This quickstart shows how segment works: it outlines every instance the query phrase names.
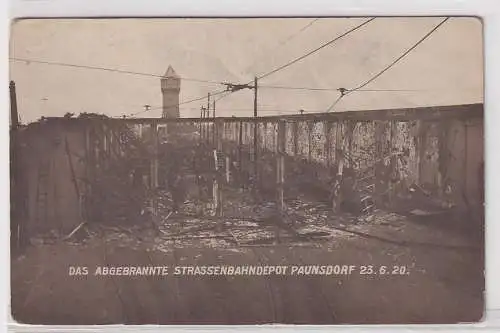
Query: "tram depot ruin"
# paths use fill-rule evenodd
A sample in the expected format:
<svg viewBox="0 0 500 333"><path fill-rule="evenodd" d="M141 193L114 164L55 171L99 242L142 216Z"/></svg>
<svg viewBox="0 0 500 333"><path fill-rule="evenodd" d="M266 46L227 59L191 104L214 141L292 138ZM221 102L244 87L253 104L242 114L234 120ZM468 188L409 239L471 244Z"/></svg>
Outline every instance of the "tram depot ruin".
<svg viewBox="0 0 500 333"><path fill-rule="evenodd" d="M15 138L13 174L15 184L13 196L13 220L22 232L30 234L55 228L66 234L82 223L118 222L120 202L140 214L144 204L151 209L152 217L158 218L156 210L158 189L173 190L182 196L181 201L192 195L202 205L214 208L212 213L224 216L224 192L228 187L251 191L257 199L275 202L277 212L284 209L286 200L299 192L327 200L332 210L353 209L367 215L372 207L392 207L398 201L420 192L447 207L481 210L481 169L482 165L483 115L482 105L465 105L404 109L345 112L325 114L247 118L212 118L188 119L179 117L180 78L170 66L161 82L164 105L163 118L116 119L90 114L67 118L43 118L38 122L12 129Z"/></svg>
<svg viewBox="0 0 500 333"><path fill-rule="evenodd" d="M160 81L163 103L162 118L114 118L92 113L43 118L27 125L19 125L14 114L11 130L11 196L12 208L11 231L13 253L21 253L34 246L34 239L49 238L56 244L61 241L82 242L111 228L128 237L136 237L145 230L153 235L157 245L169 249L181 246L183 241L195 242L209 239L212 247L272 246L334 242L337 236L332 230L377 239L382 237L365 234L350 227L357 225L369 226L382 214L394 214L423 221L441 219L471 230L482 231L484 179L483 174L483 104L478 104L307 114L246 117L218 117L205 111L200 118L182 118L179 109L180 77L170 66ZM11 113L17 113L15 85L11 82ZM152 312L148 312L147 319L136 319L141 323L155 323ZM24 308L14 299L13 309L21 314ZM298 267L309 263L293 264Z"/></svg>

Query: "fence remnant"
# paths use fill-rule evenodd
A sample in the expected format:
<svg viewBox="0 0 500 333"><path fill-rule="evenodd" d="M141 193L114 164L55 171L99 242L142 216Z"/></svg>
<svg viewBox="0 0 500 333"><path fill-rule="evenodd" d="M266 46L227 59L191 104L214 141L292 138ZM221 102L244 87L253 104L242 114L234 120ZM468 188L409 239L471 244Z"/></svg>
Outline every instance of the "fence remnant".
<svg viewBox="0 0 500 333"><path fill-rule="evenodd" d="M295 187L299 175L295 169L307 171L307 182L315 185L318 192L322 188L331 194L330 201L334 209L340 208L343 198L340 188L347 169L354 169L357 183L367 180L365 186L375 190L374 199L379 200L386 193L393 200L404 191L406 185L397 185L402 179L409 184L415 183L435 197L446 194L455 205L460 205L464 191L471 202L477 201L478 189L474 180L477 174L478 164L482 162L482 149L473 155L467 152L473 139L479 142L483 139L476 136L483 132L474 128L482 127L482 104L397 110L384 110L321 114L248 118L160 119L153 118L133 119L119 119L88 117L68 118L50 118L23 128L20 134L30 147L23 154L31 157L24 162L28 175L42 158L57 159L59 155L49 153L58 148L48 145L54 129L60 134L69 133L70 148L83 156L83 162L74 171L82 197L84 216L94 220L99 213L99 183L103 177L124 168L122 161L146 159L146 174L149 174L151 187L157 188L160 159L157 154L159 149L157 128L158 124L168 124L171 129L192 126L193 138L204 144L199 146L210 152L214 149L221 153L224 173L216 177L214 195L217 202L217 215L222 215L223 204L223 184L227 184L230 176L232 161L237 161L238 184L246 172L254 177L251 181L253 186L271 186L279 208L286 202L288 189ZM64 171L49 175L51 182L71 181L70 171ZM450 133L461 133L462 138L451 141L451 135L435 135L445 123ZM66 186L58 186L58 200L73 200L71 195L65 193ZM453 158L439 158L440 153L449 153L457 159L466 159L467 163L452 163ZM28 177L30 185L25 191L28 198L33 198L34 178ZM180 141L191 133L190 129L175 131ZM383 184L370 184L369 177L383 180ZM61 220L69 219L70 213L59 211ZM276 179L271 183L257 180L257 176L263 179ZM32 203L28 211L36 218ZM66 227L72 229L82 221L78 221ZM37 155L29 153L39 150L45 153ZM453 191L439 190L445 185ZM260 132L265 123L269 130ZM442 163L447 163L445 175ZM139 124L136 134L133 129ZM148 153L145 147L153 148Z"/></svg>

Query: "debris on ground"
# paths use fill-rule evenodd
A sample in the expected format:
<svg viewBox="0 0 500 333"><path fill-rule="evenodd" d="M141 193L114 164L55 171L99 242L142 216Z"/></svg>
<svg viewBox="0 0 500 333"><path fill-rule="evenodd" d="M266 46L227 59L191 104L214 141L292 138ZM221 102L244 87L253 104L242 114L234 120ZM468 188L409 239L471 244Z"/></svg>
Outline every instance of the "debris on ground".
<svg viewBox="0 0 500 333"><path fill-rule="evenodd" d="M282 209L278 208L274 198L269 199L269 193L252 183L251 177L244 177L245 169L232 177L240 180L232 186L223 186L223 216L217 216L211 193L210 182L214 175L208 172L210 158L203 159L210 151L200 146L180 165L175 165L182 177L178 176L173 180L166 176L160 179L161 186L154 190L143 187L140 181L131 182L125 181L130 173L142 175L138 170L143 166L139 157L131 169L117 166L115 172L100 179L100 186L108 191L96 207L102 209L97 220L82 222L66 235L51 234L39 236L31 241L36 245L47 244L62 241L89 246L103 243L122 246L168 252L177 247L202 247L235 248L253 245L273 244L278 242L295 246L307 244L331 244L364 234L395 239L403 238L408 229L423 233L430 219L444 219L448 211L430 201L428 193L420 187L411 187L410 202L416 202L415 197L419 195L421 205L408 205L393 213L375 207L372 196L362 193L351 193L352 201L361 204L351 212L333 212L329 200L320 200L297 187L294 192L288 192ZM182 159L171 156L162 174L168 174L172 163ZM192 161L190 156L202 156ZM251 182L243 187L244 180ZM347 186L352 192L353 186ZM349 175L346 168L345 177Z"/></svg>

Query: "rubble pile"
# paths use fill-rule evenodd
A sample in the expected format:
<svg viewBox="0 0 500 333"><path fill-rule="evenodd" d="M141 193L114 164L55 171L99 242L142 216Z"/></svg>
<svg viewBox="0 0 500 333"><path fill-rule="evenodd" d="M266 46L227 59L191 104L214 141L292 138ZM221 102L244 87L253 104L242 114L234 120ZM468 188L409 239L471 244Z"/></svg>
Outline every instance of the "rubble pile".
<svg viewBox="0 0 500 333"><path fill-rule="evenodd" d="M132 178L135 170L142 170L139 174L147 174L149 166L147 158L141 159L139 154L127 164L113 166L113 171L100 176L96 186L95 206L100 221L120 227L104 231L110 241L120 241L132 246L148 246L165 250L177 246L204 246L227 247L254 245L276 242L311 243L324 240L331 241L343 233L339 228L369 229L370 226L383 225L394 227L384 212L375 209L373 202L369 211L361 206L365 197L370 197L369 193L373 192L373 175L345 167L341 176L342 211L332 212L332 183L321 181L325 179L337 180L336 167L319 168L316 162L305 160L292 160L287 163L287 181L285 185L285 206L283 211L276 206L276 155L271 152L260 151L258 167L259 183L255 184L252 178L254 163L250 161L251 151L241 150L238 165L230 164L230 182L221 182L222 190L219 199L222 205L222 217L214 205L213 183L220 171L216 169L213 148L195 141L183 139L179 142L174 135L162 142L159 151L159 188L148 191L143 183L137 185ZM229 167L223 163L223 168Z"/></svg>

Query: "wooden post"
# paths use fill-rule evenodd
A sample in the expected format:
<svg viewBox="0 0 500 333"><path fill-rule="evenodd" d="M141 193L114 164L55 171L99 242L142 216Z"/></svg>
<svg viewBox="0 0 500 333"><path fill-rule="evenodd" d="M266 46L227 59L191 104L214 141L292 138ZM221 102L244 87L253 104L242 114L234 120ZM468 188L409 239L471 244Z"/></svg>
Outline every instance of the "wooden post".
<svg viewBox="0 0 500 333"><path fill-rule="evenodd" d="M242 121L241 120L239 124L239 128L238 147L238 164L239 162L240 172L241 170L242 157L243 141L243 125L244 125Z"/></svg>
<svg viewBox="0 0 500 333"><path fill-rule="evenodd" d="M347 121L347 131L346 135L348 140L348 156L352 157L353 156L352 145L353 147L354 130L356 126L356 121L352 120L348 120L350 121ZM352 165L352 159L351 159L347 161L350 168L354 168L354 165Z"/></svg>
<svg viewBox="0 0 500 333"><path fill-rule="evenodd" d="M324 127L325 145L324 149L326 156L326 166L330 168L331 162L331 139L330 135L331 129L331 122L329 121L324 121L323 125Z"/></svg>
<svg viewBox="0 0 500 333"><path fill-rule="evenodd" d="M284 121L280 120L278 124L277 145L276 144L277 158L277 180L278 202L278 206L281 213L283 213L284 209L284 193L285 171L285 157L286 135L286 125Z"/></svg>
<svg viewBox="0 0 500 333"><path fill-rule="evenodd" d="M230 178L230 157L227 155L225 158L225 168L226 184L229 184L231 179Z"/></svg>
<svg viewBox="0 0 500 333"><path fill-rule="evenodd" d="M258 178L258 161L257 163L258 155L258 124L255 118L254 124L254 162L253 160L254 166L254 176L255 186L258 182L257 180ZM254 79L254 87L253 85L254 93L254 118L258 117L258 109L257 111L258 105L257 107L258 101L258 79L256 76Z"/></svg>
<svg viewBox="0 0 500 333"><path fill-rule="evenodd" d="M222 124L219 120L214 123L214 130L216 134L216 148L214 149L215 169L215 174L213 186L214 199L215 211L217 217L222 217L223 213L222 183L222 176L220 168L224 161L219 161L218 153L222 151ZM220 229L222 225L222 218L218 224L218 229Z"/></svg>
<svg viewBox="0 0 500 333"><path fill-rule="evenodd" d="M208 117L207 116L209 111L204 108L204 117L205 121L203 122L204 128L204 133L205 137L204 139L207 145L208 144L209 144L211 140L215 140L214 139L213 135L215 135L214 132L215 131L214 128L215 125L212 126L212 135L211 132L211 123Z"/></svg>
<svg viewBox="0 0 500 333"><path fill-rule="evenodd" d="M332 209L334 213L339 213L340 211L340 206L343 200L342 185L343 174L344 164L344 157L345 156L341 155L338 161L337 173L336 176L334 184L334 192L332 204Z"/></svg>
<svg viewBox="0 0 500 333"><path fill-rule="evenodd" d="M158 147L158 130L156 122L152 122L150 126L151 128L151 137L153 149L153 155L151 160L150 183L150 187L153 192L157 189L158 185L158 160L159 156ZM158 209L157 205L158 205L157 199L155 193L151 197L151 206L153 214L153 218L156 219Z"/></svg>
<svg viewBox="0 0 500 333"><path fill-rule="evenodd" d="M343 125L344 125L342 121L338 121L337 124L336 132L336 136L335 138L336 142L335 146L336 146L335 156L335 160L336 164L338 164L340 160L341 154L342 156L343 146L343 134L342 136Z"/></svg>
<svg viewBox="0 0 500 333"><path fill-rule="evenodd" d="M84 195L83 202L83 206L84 218L87 222L92 219L92 215L91 211L90 202L89 201L92 189L91 186L91 181L92 177L91 173L90 160L91 158L89 153L90 147L90 136L89 127L90 126L86 125L84 130L85 142L85 149L84 153L85 163L85 180L84 184L85 188L83 195Z"/></svg>
<svg viewBox="0 0 500 333"><path fill-rule="evenodd" d="M217 150L215 149L213 150L213 154L215 169L215 174L213 178L213 184L212 182L213 188L212 194L213 196L213 204L215 209L215 213L217 216L219 204L219 191L218 174L219 170L218 169L218 163L219 165Z"/></svg>
<svg viewBox="0 0 500 333"><path fill-rule="evenodd" d="M416 125L414 137L415 137L415 147L416 169L415 171L416 173L414 181L418 184L421 184L422 162L424 157L421 148L423 145L423 120L417 120ZM464 135L467 130L467 126L464 120ZM465 177L465 172L464 176Z"/></svg>
<svg viewBox="0 0 500 333"><path fill-rule="evenodd" d="M375 148L376 146L374 160L375 158L374 169L374 195L374 199L377 206L383 206L383 193L385 192L390 181L390 177L387 177L385 170L384 155L387 150L390 154L390 149L384 149L384 142L386 142L386 138L384 136L385 132L385 128L387 121L384 120L380 121L375 121Z"/></svg>
<svg viewBox="0 0 500 333"><path fill-rule="evenodd" d="M256 76L254 79L254 87L253 85L254 93L254 117L257 117L258 115L257 111L258 93L258 79Z"/></svg>
<svg viewBox="0 0 500 333"><path fill-rule="evenodd" d="M309 122L307 123L308 133L308 162L311 162L312 158L312 131L314 124L313 122Z"/></svg>
<svg viewBox="0 0 500 333"><path fill-rule="evenodd" d="M200 141L201 143L204 139L204 127L203 118L204 114L203 110L203 106L201 106L200 109Z"/></svg>
<svg viewBox="0 0 500 333"><path fill-rule="evenodd" d="M337 214L340 210L340 206L342 201L341 185L342 181L343 170L344 164L343 143L343 139L342 130L344 123L340 121L337 123L336 136L336 142L335 161L337 168L333 184L332 195L331 194L332 202L332 211Z"/></svg>
<svg viewBox="0 0 500 333"><path fill-rule="evenodd" d="M298 123L299 122L295 121L293 123L293 146L294 144L293 151L295 157L296 157L298 153Z"/></svg>
<svg viewBox="0 0 500 333"><path fill-rule="evenodd" d="M108 148L109 146L109 155L111 159L114 159L115 155L116 156L115 152L114 139L114 135L113 130L114 129L110 128L108 134L109 132Z"/></svg>
<svg viewBox="0 0 500 333"><path fill-rule="evenodd" d="M204 107L203 108L204 118L203 122L203 126L204 130L203 129L204 135L203 139L205 144L209 144L211 139L210 134L210 123L207 117L206 116L207 113Z"/></svg>
<svg viewBox="0 0 500 333"><path fill-rule="evenodd" d="M223 133L223 123L219 121L220 122L216 122L216 129L217 141L216 143L217 151L222 153L223 149L223 139L222 141ZM222 187L222 183L221 179L222 174L218 172L218 196L219 200L217 210L217 215L222 218L223 213L222 206L223 208Z"/></svg>
<svg viewBox="0 0 500 333"><path fill-rule="evenodd" d="M284 194L284 185L285 165L284 158L286 141L285 140L286 130L284 121L280 120L278 123L278 128L275 148L276 158L276 187L277 193L276 202L276 206L280 220L280 222L284 222L286 223L284 219L285 215ZM277 224L274 229L275 235L275 242L280 244L280 229Z"/></svg>
<svg viewBox="0 0 500 333"><path fill-rule="evenodd" d="M398 156L396 155L397 151L396 142L397 142L398 122L396 121L391 121L391 136L390 140L391 144L390 155L391 153L390 162L389 185L388 197L389 201L389 206L393 202L396 191L396 187L394 181L396 180L398 171L397 168Z"/></svg>
<svg viewBox="0 0 500 333"><path fill-rule="evenodd" d="M267 128L268 124L267 122L263 122L263 134L261 138L261 147L264 152L267 148L269 143L267 139Z"/></svg>
<svg viewBox="0 0 500 333"><path fill-rule="evenodd" d="M159 155L158 146L158 129L157 124L158 123L155 122L151 123L151 137L153 149L153 155L151 161L151 173L150 184L152 189L156 189L158 186L158 168L159 160L158 162Z"/></svg>
<svg viewBox="0 0 500 333"><path fill-rule="evenodd" d="M208 96L207 101L207 118L210 118L210 99L211 95L209 91L207 98Z"/></svg>
<svg viewBox="0 0 500 333"><path fill-rule="evenodd" d="M245 187L244 186L244 182L242 181L243 169L243 128L244 124L241 120L239 123L238 143L237 154L237 170L234 171L238 173L236 175L237 185L241 188Z"/></svg>
<svg viewBox="0 0 500 333"><path fill-rule="evenodd" d="M108 133L108 129L106 125L104 125L102 126L103 138L103 143L102 141L103 147L102 146L103 152L103 159L104 157L103 166L106 171L109 167L110 162L109 159L110 154L109 153L109 144Z"/></svg>
<svg viewBox="0 0 500 333"><path fill-rule="evenodd" d="M209 129L209 134L207 138L207 142L210 143L210 140L212 140L212 144L216 149L217 145L217 138L219 134L218 133L219 129L218 128L215 120L214 119L211 123L212 134L210 136L210 131Z"/></svg>
<svg viewBox="0 0 500 333"><path fill-rule="evenodd" d="M257 120L254 120L254 136L253 149L254 147L253 156L254 178L254 184L255 186L258 182L258 128L258 124Z"/></svg>

